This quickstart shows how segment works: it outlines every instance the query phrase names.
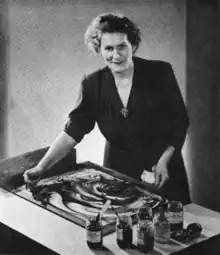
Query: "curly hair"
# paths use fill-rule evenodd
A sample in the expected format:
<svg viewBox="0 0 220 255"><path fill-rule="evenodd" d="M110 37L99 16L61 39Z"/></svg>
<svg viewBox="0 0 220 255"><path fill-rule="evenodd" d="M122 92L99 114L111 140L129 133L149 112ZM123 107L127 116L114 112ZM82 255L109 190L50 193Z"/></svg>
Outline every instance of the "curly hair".
<svg viewBox="0 0 220 255"><path fill-rule="evenodd" d="M99 15L95 18L94 18L89 26L88 26L84 36L84 41L87 46L89 50L93 51L94 53L98 53L100 52L101 42L101 37L103 33L123 33L127 35L128 40L134 48L134 53L133 51L134 54L139 47L141 40L141 34L140 30L135 23L122 14L116 13L105 13Z"/></svg>

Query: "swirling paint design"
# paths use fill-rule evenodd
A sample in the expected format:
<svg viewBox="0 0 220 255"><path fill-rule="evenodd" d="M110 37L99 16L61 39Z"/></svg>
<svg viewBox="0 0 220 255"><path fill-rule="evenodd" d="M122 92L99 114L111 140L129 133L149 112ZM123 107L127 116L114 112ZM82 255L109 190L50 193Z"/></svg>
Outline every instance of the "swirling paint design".
<svg viewBox="0 0 220 255"><path fill-rule="evenodd" d="M137 186L99 171L92 169L85 169L75 172L71 172L58 176L56 176L41 180L30 189L34 198L44 203L76 213L80 213L86 215L93 215L98 213L107 199L111 199L111 204L115 211L120 214L132 214L143 204L147 202L150 206L153 206L160 201L150 193L142 192ZM114 216L114 212L110 206L106 211L105 216Z"/></svg>

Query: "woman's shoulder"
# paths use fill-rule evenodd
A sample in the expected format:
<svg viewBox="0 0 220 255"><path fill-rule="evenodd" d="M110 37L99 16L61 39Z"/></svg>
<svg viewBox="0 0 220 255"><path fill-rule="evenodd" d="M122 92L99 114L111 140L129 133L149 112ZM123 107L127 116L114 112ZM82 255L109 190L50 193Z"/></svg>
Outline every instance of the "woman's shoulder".
<svg viewBox="0 0 220 255"><path fill-rule="evenodd" d="M91 83L95 81L95 82L100 79L100 76L106 72L108 71L108 69L106 65L105 67L101 68L98 69L89 73L86 73L83 78L83 80L88 81L86 82L91 82Z"/></svg>
<svg viewBox="0 0 220 255"><path fill-rule="evenodd" d="M172 65L168 62L163 60L156 60L145 58L138 57L134 57L134 62L138 68L142 69L142 68L146 70L146 68L155 70L170 68L171 66Z"/></svg>
<svg viewBox="0 0 220 255"><path fill-rule="evenodd" d="M88 83L92 83L92 82L97 80L100 72L101 70L102 69L97 69L97 70L84 74L83 81L86 81Z"/></svg>
<svg viewBox="0 0 220 255"><path fill-rule="evenodd" d="M82 84L84 88L89 89L94 89L98 86L100 78L100 77L105 70L107 68L100 68L96 70L89 73L87 73L83 76L82 80Z"/></svg>

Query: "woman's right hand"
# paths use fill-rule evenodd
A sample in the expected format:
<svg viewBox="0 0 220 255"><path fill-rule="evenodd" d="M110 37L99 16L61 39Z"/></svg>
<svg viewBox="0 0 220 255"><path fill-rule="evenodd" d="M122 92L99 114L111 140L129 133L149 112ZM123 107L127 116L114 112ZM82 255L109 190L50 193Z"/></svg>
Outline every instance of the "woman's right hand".
<svg viewBox="0 0 220 255"><path fill-rule="evenodd" d="M26 170L23 175L24 181L24 182L28 184L28 183L32 183L38 180L42 174L43 173L43 169L38 166L35 167L27 170Z"/></svg>

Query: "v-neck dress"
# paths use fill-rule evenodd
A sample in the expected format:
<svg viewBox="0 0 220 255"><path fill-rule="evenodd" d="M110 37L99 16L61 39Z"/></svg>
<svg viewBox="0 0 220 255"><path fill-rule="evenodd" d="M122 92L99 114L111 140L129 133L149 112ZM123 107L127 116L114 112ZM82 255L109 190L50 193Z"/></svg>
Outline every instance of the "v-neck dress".
<svg viewBox="0 0 220 255"><path fill-rule="evenodd" d="M184 142L189 122L188 116L184 102L171 65L168 62L147 60L133 56L134 68L134 72L132 86L127 104L128 116L124 117L121 113L121 109L124 107L117 90L111 70L107 67L98 70L84 77L81 84L81 89L79 99L75 108L70 112L68 121L65 126L65 132L75 139L78 142L94 128L95 123L97 123L101 132L106 139L106 145L104 159L104 165L123 173L127 174L134 178L139 179L144 169L150 169L155 165L162 154L169 145L175 147L175 152L168 166L170 181L163 187L169 187L169 182L175 187L177 181L182 182L182 189L186 191L186 196L189 197L186 176L186 172L181 153L182 146ZM169 196L168 192L164 193ZM174 183L170 182L173 179Z"/></svg>

